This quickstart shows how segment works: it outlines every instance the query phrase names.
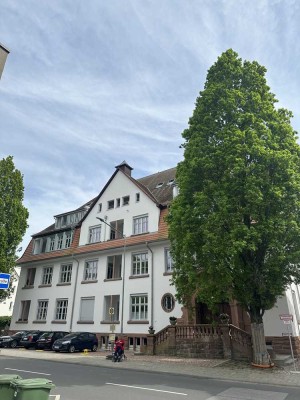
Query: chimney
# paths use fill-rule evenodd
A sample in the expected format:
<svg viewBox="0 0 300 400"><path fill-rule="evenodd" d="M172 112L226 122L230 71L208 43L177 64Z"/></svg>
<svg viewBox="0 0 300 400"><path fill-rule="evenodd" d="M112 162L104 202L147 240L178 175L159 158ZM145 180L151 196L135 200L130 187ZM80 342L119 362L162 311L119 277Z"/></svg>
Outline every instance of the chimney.
<svg viewBox="0 0 300 400"><path fill-rule="evenodd" d="M129 176L131 176L131 172L133 169L134 168L130 167L128 163L124 160L121 164L116 166L115 168L116 168L120 170Z"/></svg>

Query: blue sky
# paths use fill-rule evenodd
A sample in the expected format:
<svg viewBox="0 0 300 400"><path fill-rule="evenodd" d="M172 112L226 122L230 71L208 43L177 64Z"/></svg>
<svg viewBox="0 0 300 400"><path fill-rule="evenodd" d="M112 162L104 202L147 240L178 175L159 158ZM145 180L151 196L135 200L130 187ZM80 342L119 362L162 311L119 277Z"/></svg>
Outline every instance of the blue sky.
<svg viewBox="0 0 300 400"><path fill-rule="evenodd" d="M31 235L53 223L53 215L77 208L98 193L114 171L115 166L125 160L134 168L133 176L137 178L175 166L182 159L181 132L186 128L198 94L203 88L207 71L223 51L232 48L244 59L257 61L268 69L267 80L280 105L291 110L294 115L292 126L300 132L300 76L299 72L300 46L300 2L296 0L88 0L21 0L1 0L0 42L11 50L0 83L0 159L13 154L15 163L24 175L25 191L25 204L30 211L29 226L22 245L24 250Z"/></svg>

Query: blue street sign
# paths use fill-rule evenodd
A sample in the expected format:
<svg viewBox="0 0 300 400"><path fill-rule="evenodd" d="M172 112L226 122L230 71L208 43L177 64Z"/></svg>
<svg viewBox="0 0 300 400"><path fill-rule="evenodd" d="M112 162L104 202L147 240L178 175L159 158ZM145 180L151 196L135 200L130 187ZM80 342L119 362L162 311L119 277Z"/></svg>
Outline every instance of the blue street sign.
<svg viewBox="0 0 300 400"><path fill-rule="evenodd" d="M11 275L9 274L4 273L0 273L0 289L7 289L9 288L9 284Z"/></svg>

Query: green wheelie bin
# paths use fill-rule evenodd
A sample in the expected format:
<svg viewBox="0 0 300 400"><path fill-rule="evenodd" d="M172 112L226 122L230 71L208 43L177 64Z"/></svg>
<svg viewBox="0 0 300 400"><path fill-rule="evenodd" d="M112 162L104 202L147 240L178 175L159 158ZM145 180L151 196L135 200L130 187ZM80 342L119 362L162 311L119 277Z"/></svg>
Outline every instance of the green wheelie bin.
<svg viewBox="0 0 300 400"><path fill-rule="evenodd" d="M10 384L14 380L22 379L21 378L19 375L13 374L15 375L9 374L3 374L5 375L0 375L0 399L3 400L14 400L14 391Z"/></svg>
<svg viewBox="0 0 300 400"><path fill-rule="evenodd" d="M36 378L34 379L24 379L14 380L10 383L14 390L14 395L13 400L49 400L49 394L51 389L55 388L55 385L50 380L42 378Z"/></svg>

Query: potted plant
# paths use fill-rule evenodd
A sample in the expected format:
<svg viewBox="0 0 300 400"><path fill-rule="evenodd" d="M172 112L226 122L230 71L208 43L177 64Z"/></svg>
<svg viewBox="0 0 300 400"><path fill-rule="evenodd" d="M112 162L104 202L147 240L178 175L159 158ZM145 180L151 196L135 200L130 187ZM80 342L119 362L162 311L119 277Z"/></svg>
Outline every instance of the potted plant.
<svg viewBox="0 0 300 400"><path fill-rule="evenodd" d="M170 316L169 319L171 325L176 325L177 319L178 318L174 316Z"/></svg>
<svg viewBox="0 0 300 400"><path fill-rule="evenodd" d="M148 330L149 334L154 334L155 332L154 328L152 327L154 326L149 326Z"/></svg>
<svg viewBox="0 0 300 400"><path fill-rule="evenodd" d="M219 315L219 319L221 323L222 324L228 324L229 322L230 316L226 313L222 313Z"/></svg>

